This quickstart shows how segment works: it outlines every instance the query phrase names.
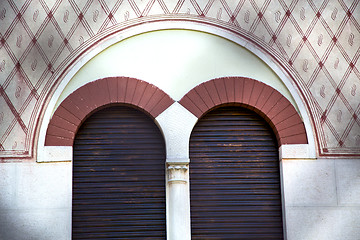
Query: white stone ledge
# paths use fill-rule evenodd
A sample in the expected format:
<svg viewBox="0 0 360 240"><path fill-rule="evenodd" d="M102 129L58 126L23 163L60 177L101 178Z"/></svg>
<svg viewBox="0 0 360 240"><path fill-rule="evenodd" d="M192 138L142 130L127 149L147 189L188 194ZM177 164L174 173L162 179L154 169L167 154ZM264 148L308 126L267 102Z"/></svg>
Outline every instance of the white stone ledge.
<svg viewBox="0 0 360 240"><path fill-rule="evenodd" d="M176 164L180 165L183 164L187 164L191 161L190 160L189 158L167 158L166 161L166 163L171 164Z"/></svg>
<svg viewBox="0 0 360 240"><path fill-rule="evenodd" d="M308 144L290 144L288 145L284 145L280 146L279 151L279 156L280 160L283 159L314 159L316 158L315 153L312 152L314 151L310 151L310 148Z"/></svg>
<svg viewBox="0 0 360 240"><path fill-rule="evenodd" d="M71 146L44 146L41 148L39 148L38 156L37 158L37 162L61 162L72 161L73 156L73 147Z"/></svg>

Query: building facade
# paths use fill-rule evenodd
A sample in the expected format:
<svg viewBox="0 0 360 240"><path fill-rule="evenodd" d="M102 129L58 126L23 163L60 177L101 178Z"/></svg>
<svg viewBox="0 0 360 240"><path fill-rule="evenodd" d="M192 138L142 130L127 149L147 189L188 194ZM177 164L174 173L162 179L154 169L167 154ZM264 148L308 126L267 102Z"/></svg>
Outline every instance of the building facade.
<svg viewBox="0 0 360 240"><path fill-rule="evenodd" d="M7 0L0 3L0 224L0 239L61 239L125 237L142 239L147 236L157 239L205 239L213 237L232 239L264 239L271 237L281 239L358 239L360 234L360 75L359 71L360 43L360 1L317 1L248 0L238 1L142 1L131 0L125 1Z"/></svg>

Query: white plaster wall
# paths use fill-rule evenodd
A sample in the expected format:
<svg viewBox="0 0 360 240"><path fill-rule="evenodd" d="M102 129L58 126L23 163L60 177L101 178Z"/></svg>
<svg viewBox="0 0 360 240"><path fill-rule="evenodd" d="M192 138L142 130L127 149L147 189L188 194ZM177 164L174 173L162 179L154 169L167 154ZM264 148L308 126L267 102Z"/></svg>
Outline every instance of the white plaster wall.
<svg viewBox="0 0 360 240"><path fill-rule="evenodd" d="M44 164L34 163L4 163L0 165L0 239L3 240L61 240L70 239L71 225L71 207L72 201L71 197L72 191L72 165L69 163L48 163Z"/></svg>
<svg viewBox="0 0 360 240"><path fill-rule="evenodd" d="M360 159L318 159L316 160L288 160L282 161L283 177L283 186L285 203L286 229L288 240L360 240Z"/></svg>
<svg viewBox="0 0 360 240"><path fill-rule="evenodd" d="M175 163L173 162L188 163L189 161L189 148L190 136L193 129L195 125L198 120L199 119L177 102L175 102L155 119L162 130L164 134L166 148L166 152L167 162Z"/></svg>

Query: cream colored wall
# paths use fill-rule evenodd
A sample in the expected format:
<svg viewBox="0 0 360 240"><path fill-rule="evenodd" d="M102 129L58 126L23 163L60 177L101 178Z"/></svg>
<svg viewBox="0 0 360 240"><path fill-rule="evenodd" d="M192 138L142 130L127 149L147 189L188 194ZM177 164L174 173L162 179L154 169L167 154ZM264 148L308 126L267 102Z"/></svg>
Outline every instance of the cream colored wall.
<svg viewBox="0 0 360 240"><path fill-rule="evenodd" d="M273 87L283 94L298 109L296 104L289 91L276 74L260 59L246 49L235 43L220 37L202 32L186 30L162 30L141 34L119 42L106 49L93 58L82 67L75 75L65 88L59 98L54 109L70 94L75 90L88 82L101 78L115 76L122 76L131 77L146 81L153 84L161 89L171 96L175 100L179 100L191 89L201 83L211 79L226 76L240 76L249 77L263 82Z"/></svg>

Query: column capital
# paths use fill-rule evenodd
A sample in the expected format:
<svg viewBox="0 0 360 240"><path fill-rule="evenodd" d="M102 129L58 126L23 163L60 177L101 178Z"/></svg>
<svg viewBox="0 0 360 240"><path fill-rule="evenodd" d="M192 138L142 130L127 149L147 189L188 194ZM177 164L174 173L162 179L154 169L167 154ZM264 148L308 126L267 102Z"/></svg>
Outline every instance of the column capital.
<svg viewBox="0 0 360 240"><path fill-rule="evenodd" d="M172 163L167 165L168 181L170 183L187 183L187 178L188 164L184 164Z"/></svg>

